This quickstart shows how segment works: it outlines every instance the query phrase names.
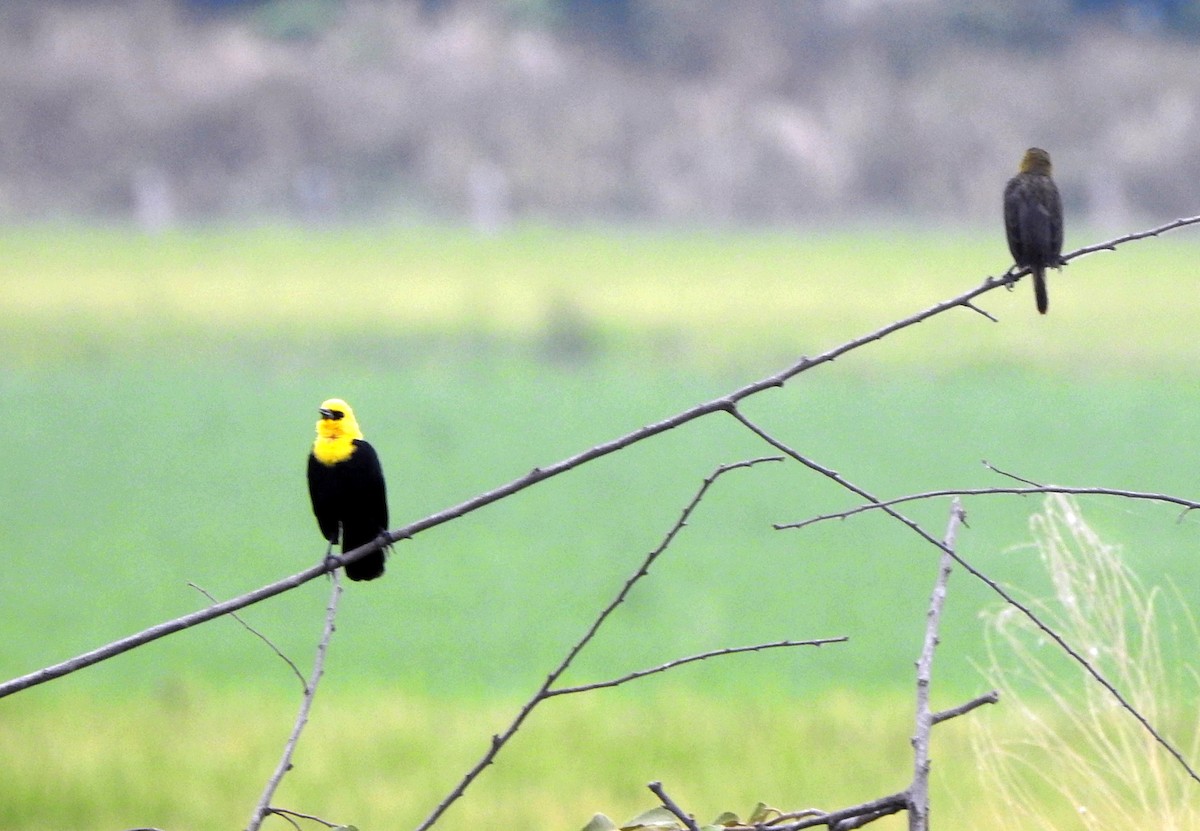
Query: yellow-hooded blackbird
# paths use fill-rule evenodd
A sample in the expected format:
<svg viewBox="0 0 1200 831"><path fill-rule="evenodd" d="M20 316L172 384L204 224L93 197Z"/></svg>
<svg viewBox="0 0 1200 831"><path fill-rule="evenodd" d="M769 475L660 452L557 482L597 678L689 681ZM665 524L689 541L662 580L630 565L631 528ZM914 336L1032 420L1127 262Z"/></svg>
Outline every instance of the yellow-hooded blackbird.
<svg viewBox="0 0 1200 831"><path fill-rule="evenodd" d="M320 419L316 422L316 437L308 461L308 482L313 511L323 536L332 546L340 537L343 553L372 541L388 528L388 515L385 482L377 453L363 437L351 407L342 399L328 399L319 408ZM352 580L372 580L384 574L385 552L380 550L345 566L345 575Z"/></svg>
<svg viewBox="0 0 1200 831"><path fill-rule="evenodd" d="M1008 245L1017 267L1031 269L1038 311L1043 314L1047 313L1048 303L1044 272L1047 267L1060 268L1063 237L1063 215L1059 191L1051 177L1051 163L1047 151L1035 147L1027 150L1021 162L1018 174L1008 181L1004 193L1004 216Z"/></svg>

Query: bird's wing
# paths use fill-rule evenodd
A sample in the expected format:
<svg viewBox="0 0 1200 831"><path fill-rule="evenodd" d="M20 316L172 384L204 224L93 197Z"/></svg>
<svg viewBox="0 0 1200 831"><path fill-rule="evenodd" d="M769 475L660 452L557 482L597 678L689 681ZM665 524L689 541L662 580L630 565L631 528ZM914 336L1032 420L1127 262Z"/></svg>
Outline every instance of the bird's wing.
<svg viewBox="0 0 1200 831"><path fill-rule="evenodd" d="M339 533L339 520L337 508L335 474L332 468L322 464L310 453L308 460L307 478L313 511L323 536L328 541L337 541Z"/></svg>
<svg viewBox="0 0 1200 831"><path fill-rule="evenodd" d="M363 517L380 530L387 529L389 521L385 480L377 453L367 441L361 439L353 441L357 448L350 460L356 468L355 479L356 498L362 506Z"/></svg>

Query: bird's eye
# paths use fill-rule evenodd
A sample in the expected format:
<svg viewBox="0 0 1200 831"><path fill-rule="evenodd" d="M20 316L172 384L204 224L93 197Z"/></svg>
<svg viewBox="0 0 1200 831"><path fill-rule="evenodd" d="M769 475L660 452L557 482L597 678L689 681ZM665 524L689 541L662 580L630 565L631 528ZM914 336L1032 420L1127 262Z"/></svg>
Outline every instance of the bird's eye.
<svg viewBox="0 0 1200 831"><path fill-rule="evenodd" d="M344 417L344 413L333 409L330 413L329 418L332 420L340 420Z"/></svg>

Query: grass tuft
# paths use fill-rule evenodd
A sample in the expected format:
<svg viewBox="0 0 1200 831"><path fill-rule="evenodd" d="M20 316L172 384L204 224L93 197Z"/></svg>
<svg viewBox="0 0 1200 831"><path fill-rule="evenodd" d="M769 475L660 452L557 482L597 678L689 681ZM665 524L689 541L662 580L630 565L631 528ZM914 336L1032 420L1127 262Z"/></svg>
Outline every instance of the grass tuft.
<svg viewBox="0 0 1200 831"><path fill-rule="evenodd" d="M1135 828L1184 829L1200 828L1200 801L1196 797L1197 783L1112 696L1049 644L1041 633L1009 607L990 617L991 663L989 671L1001 691L1003 708L1019 717L1001 723L976 721L976 745L992 811L1005 827L1102 830ZM1053 595L1032 605L1040 616L1077 648L1157 729L1195 764L1200 746L1200 731L1185 703L1195 701L1200 686L1194 669L1177 656L1194 656L1200 642L1195 627L1164 627L1159 618L1192 621L1188 613L1158 588L1147 588L1126 565L1120 548L1104 542L1086 521L1074 499L1063 495L1048 496L1044 511L1031 519L1039 553L1052 581ZM1161 638L1169 632L1176 642L1165 646Z"/></svg>

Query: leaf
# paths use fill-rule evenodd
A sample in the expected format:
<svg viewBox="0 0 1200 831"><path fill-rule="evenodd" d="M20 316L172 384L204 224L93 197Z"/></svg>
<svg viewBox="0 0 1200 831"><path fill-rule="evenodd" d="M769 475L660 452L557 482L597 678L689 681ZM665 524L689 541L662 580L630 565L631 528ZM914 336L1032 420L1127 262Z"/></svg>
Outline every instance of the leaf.
<svg viewBox="0 0 1200 831"><path fill-rule="evenodd" d="M596 813L593 817L580 831L616 831L617 827L616 823L604 814Z"/></svg>
<svg viewBox="0 0 1200 831"><path fill-rule="evenodd" d="M760 801L751 814L747 824L760 824L781 816L782 812Z"/></svg>
<svg viewBox="0 0 1200 831"><path fill-rule="evenodd" d="M714 826L735 826L743 824L737 814L729 811L725 811L716 817L711 824Z"/></svg>
<svg viewBox="0 0 1200 831"><path fill-rule="evenodd" d="M642 828L666 831L670 829L678 829L682 827L677 817L665 808L661 806L657 806L640 814L621 827L621 831L631 831Z"/></svg>

